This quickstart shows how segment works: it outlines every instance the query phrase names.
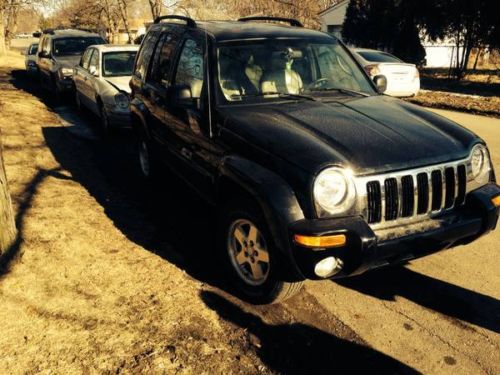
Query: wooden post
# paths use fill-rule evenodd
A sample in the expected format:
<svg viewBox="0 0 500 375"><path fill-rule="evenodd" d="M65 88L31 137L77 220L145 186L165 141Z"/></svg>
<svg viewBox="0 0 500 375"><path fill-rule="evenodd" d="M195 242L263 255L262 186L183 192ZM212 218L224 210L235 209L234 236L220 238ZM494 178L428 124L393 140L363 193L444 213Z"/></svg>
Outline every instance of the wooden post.
<svg viewBox="0 0 500 375"><path fill-rule="evenodd" d="M2 151L1 138L0 141L0 260L13 244L16 234L15 221L6 177Z"/></svg>

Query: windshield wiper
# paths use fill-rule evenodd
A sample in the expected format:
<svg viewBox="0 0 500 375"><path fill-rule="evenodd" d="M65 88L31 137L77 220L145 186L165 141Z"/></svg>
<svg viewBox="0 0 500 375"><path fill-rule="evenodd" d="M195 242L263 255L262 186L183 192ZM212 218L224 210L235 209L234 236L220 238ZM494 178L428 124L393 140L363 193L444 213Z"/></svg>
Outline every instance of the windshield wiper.
<svg viewBox="0 0 500 375"><path fill-rule="evenodd" d="M322 88L310 89L310 91L337 91L343 93L360 95L361 96L368 97L372 95L366 93L354 90L349 89L332 87L333 88Z"/></svg>
<svg viewBox="0 0 500 375"><path fill-rule="evenodd" d="M262 92L264 93L250 94L232 95L230 96L235 98L250 97L255 97L270 96L275 95L279 97L279 98L292 99L304 99L313 101L317 101L314 97L307 95L300 94L296 94L277 92Z"/></svg>

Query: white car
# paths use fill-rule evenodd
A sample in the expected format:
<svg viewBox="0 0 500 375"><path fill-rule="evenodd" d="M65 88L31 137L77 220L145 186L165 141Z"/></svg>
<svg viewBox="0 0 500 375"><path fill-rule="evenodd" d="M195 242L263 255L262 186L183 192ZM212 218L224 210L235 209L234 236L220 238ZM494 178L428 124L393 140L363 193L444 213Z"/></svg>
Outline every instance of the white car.
<svg viewBox="0 0 500 375"><path fill-rule="evenodd" d="M75 98L78 109L87 108L101 118L101 129L104 135L110 132L111 127L130 127L129 97L130 91L129 83L132 73L135 59L139 46L135 45L94 45L88 47L82 56L80 63L74 69L73 79L75 86Z"/></svg>
<svg viewBox="0 0 500 375"><path fill-rule="evenodd" d="M21 54L25 55L25 66L27 73L33 75L37 73L38 69L36 61L36 56L38 49L38 43L33 43Z"/></svg>
<svg viewBox="0 0 500 375"><path fill-rule="evenodd" d="M387 88L384 93L391 96L400 97L408 97L417 95L420 89L420 79L419 72L414 64L405 63L398 58L386 52L369 49L354 48L352 51L357 60L364 68L368 75L372 78L378 75L384 75L387 80Z"/></svg>

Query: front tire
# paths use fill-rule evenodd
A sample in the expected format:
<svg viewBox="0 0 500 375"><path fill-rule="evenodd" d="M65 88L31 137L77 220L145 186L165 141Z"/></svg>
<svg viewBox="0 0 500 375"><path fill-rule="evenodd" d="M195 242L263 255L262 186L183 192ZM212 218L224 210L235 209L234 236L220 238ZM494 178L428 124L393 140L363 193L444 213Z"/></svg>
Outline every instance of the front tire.
<svg viewBox="0 0 500 375"><path fill-rule="evenodd" d="M159 171L160 167L159 163L151 149L150 142L143 138L140 138L137 146L138 150L138 159L140 171L142 176L144 180L151 183L159 180Z"/></svg>
<svg viewBox="0 0 500 375"><path fill-rule="evenodd" d="M236 287L236 291L242 299L254 304L267 304L280 302L293 296L301 290L304 282L284 282L280 277L280 255L270 234L266 221L254 202L245 203L235 200L226 206L219 220L218 249L231 283Z"/></svg>
<svg viewBox="0 0 500 375"><path fill-rule="evenodd" d="M111 134L111 129L109 119L109 117L102 103L100 103L99 106L100 127L100 131L103 138L108 138Z"/></svg>

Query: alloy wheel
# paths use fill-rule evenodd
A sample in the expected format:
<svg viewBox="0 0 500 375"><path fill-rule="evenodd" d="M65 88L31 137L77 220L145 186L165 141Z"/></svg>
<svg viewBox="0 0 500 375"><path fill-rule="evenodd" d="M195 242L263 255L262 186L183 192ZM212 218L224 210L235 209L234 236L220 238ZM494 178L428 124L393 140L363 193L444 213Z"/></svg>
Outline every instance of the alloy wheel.
<svg viewBox="0 0 500 375"><path fill-rule="evenodd" d="M235 221L231 224L228 232L227 247L231 263L239 277L247 284L253 286L258 286L264 284L268 278L270 269L270 263L268 247L265 239L261 231L251 221L244 219L240 219Z"/></svg>

